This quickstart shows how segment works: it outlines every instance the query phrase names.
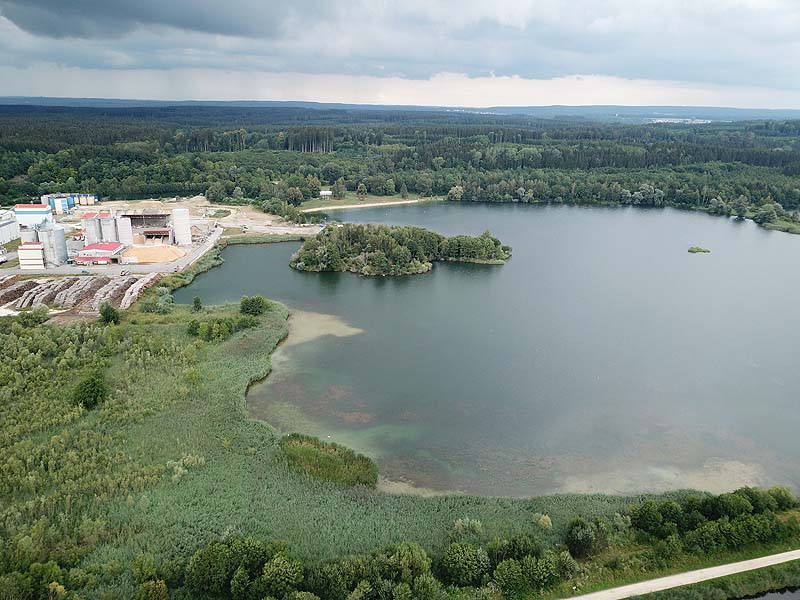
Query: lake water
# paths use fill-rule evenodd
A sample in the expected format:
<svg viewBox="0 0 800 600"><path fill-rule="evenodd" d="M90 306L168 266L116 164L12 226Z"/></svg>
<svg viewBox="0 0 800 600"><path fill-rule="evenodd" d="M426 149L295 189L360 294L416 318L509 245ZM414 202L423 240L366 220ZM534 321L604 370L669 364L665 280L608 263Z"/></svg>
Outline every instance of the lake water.
<svg viewBox="0 0 800 600"><path fill-rule="evenodd" d="M800 388L798 308L800 301L800 237L761 229L752 223L672 210L435 203L337 212L331 216L349 221L420 225L445 234L479 234L487 228L515 251L506 265L437 264L430 274L397 278L363 278L355 275L299 273L287 267L298 243L231 247L224 251L225 264L201 276L175 296L184 303L198 294L206 305L257 293L287 303L295 312L290 338L274 356L274 374L252 388L247 400L251 413L285 431L302 431L346 444L377 459L383 477L424 488L484 494L518 496L555 492L635 492L690 487L721 491L743 485L800 484ZM712 254L688 254L693 244L712 249Z"/></svg>

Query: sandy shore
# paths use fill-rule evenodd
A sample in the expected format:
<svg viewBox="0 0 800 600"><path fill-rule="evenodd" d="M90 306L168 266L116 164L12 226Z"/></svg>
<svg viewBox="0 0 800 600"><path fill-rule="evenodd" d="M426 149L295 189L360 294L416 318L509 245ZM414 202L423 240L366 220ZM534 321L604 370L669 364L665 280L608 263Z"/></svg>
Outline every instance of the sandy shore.
<svg viewBox="0 0 800 600"><path fill-rule="evenodd" d="M433 202L430 200L414 199L412 200L408 200L385 202L378 202L358 204L319 207L304 209L300 212L306 213L325 212L335 210L366 208L377 207L416 204L426 202Z"/></svg>

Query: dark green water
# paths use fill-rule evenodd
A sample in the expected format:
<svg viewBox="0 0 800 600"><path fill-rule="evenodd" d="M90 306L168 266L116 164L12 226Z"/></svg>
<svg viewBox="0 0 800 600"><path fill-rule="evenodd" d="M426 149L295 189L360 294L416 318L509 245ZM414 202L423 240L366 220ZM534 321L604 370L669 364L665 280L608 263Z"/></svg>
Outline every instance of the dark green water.
<svg viewBox="0 0 800 600"><path fill-rule="evenodd" d="M243 294L261 293L298 310L337 316L323 323L315 315L298 317L313 334L344 323L363 332L345 337L330 335L282 347L275 358L276 369L266 382L253 387L247 401L252 414L286 430L300 430L345 443L378 459L383 476L431 488L501 495L527 495L557 491L625 492L690 487L720 490L746 484L800 483L800 380L797 306L800 299L800 236L765 231L751 223L671 210L654 210L498 205L441 204L341 211L334 216L352 221L419 225L447 234L477 234L486 229L514 248L514 256L504 267L438 263L429 275L372 280L349 274L313 274L291 271L287 261L299 245L234 246L223 251L226 262L177 293L176 301L189 302L198 294L206 304L238 299ZM692 244L712 249L712 254L688 254Z"/></svg>

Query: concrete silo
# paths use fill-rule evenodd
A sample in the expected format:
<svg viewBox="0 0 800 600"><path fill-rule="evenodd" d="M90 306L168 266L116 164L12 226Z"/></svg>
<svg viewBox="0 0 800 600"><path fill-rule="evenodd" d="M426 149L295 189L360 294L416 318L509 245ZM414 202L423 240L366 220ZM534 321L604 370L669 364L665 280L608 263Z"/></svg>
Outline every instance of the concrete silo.
<svg viewBox="0 0 800 600"><path fill-rule="evenodd" d="M86 218L82 220L86 245L97 243L101 241L100 221L96 218Z"/></svg>
<svg viewBox="0 0 800 600"><path fill-rule="evenodd" d="M65 231L63 227L47 223L38 228L38 233L39 241L43 244L44 260L45 264L49 266L58 266L66 263L68 256Z"/></svg>
<svg viewBox="0 0 800 600"><path fill-rule="evenodd" d="M119 241L117 231L116 220L111 216L100 218L100 224L101 242L115 242Z"/></svg>
<svg viewBox="0 0 800 600"><path fill-rule="evenodd" d="M118 241L124 245L129 246L133 246L133 233L131 221L130 217L118 217L116 220L116 224L118 239Z"/></svg>
<svg viewBox="0 0 800 600"><path fill-rule="evenodd" d="M178 245L191 245L192 241L190 220L189 219L189 210L185 208L177 208L172 210L172 221L175 243Z"/></svg>

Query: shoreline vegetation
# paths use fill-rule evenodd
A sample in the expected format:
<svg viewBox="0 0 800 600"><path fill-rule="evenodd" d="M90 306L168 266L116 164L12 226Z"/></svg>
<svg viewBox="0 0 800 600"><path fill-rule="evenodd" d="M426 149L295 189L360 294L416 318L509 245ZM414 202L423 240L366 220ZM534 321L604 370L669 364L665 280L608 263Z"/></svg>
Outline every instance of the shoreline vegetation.
<svg viewBox="0 0 800 600"><path fill-rule="evenodd" d="M287 333L287 308L259 297L244 298L240 304L210 307L173 304L169 293L220 262L218 250L186 272L166 277L115 324L86 323L60 328L24 317L0 319L5 369L13 369L26 353L47 347L47 359L27 379L14 381L9 410L22 410L29 418L2 421L6 469L0 492L7 507L0 525L7 544L0 548L0 583L13 597L39 599L57 589L63 598L122 598L227 599L275 597L281 600L415 598L422 600L497 598L564 597L675 572L784 550L800 543L797 500L783 487L764 491L749 488L718 496L689 491L640 496L562 495L520 500L456 495L426 497L389 495L372 488L378 472L367 458L304 435L298 457L268 424L250 419L245 408L246 387L271 372L270 355ZM73 406L59 392L64 370L102 375L107 392L96 408ZM57 469L50 458L56 452L74 457ZM31 321L26 329L19 326L18 319ZM30 506L32 494L41 500Z"/></svg>
<svg viewBox="0 0 800 600"><path fill-rule="evenodd" d="M699 253L711 253L711 250L701 247L697 246L693 246L688 249L689 254L690 253L696 254Z"/></svg>
<svg viewBox="0 0 800 600"><path fill-rule="evenodd" d="M333 224L327 226L316 236L308 239L290 261L290 267L300 271L323 272L349 272L367 276L394 276L426 273L432 269L434 261L451 261L498 265L503 263L511 257L511 248L503 245L487 231L480 236L456 236L449 238L422 228L366 224Z"/></svg>

